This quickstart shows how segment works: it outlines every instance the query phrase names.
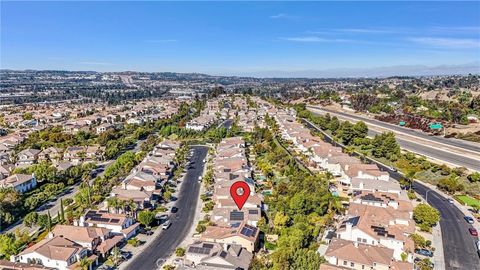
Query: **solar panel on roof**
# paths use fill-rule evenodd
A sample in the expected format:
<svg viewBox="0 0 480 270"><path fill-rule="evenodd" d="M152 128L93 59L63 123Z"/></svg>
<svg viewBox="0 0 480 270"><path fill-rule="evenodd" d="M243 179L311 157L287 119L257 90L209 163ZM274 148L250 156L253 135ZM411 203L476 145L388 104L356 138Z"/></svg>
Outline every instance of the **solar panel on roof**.
<svg viewBox="0 0 480 270"><path fill-rule="evenodd" d="M254 236L256 232L256 228L246 225L244 228L243 227L240 233L245 236L250 237Z"/></svg>
<svg viewBox="0 0 480 270"><path fill-rule="evenodd" d="M204 243L202 246L205 248L210 248L210 249L214 247L214 245L212 244Z"/></svg>
<svg viewBox="0 0 480 270"><path fill-rule="evenodd" d="M117 223L121 220L119 219L111 219L110 222L115 223Z"/></svg>
<svg viewBox="0 0 480 270"><path fill-rule="evenodd" d="M206 248L198 247L191 246L193 247L189 247L188 252L192 253L203 254L209 254L210 250L211 249Z"/></svg>
<svg viewBox="0 0 480 270"><path fill-rule="evenodd" d="M230 226L233 228L238 228L240 225L240 223L234 223Z"/></svg>
<svg viewBox="0 0 480 270"><path fill-rule="evenodd" d="M244 213L242 212L237 211L233 211L231 212L230 213L230 220L239 221L245 220L244 219Z"/></svg>
<svg viewBox="0 0 480 270"><path fill-rule="evenodd" d="M107 222L111 219L105 218L103 218L94 216L89 218L91 219L89 220L100 222Z"/></svg>

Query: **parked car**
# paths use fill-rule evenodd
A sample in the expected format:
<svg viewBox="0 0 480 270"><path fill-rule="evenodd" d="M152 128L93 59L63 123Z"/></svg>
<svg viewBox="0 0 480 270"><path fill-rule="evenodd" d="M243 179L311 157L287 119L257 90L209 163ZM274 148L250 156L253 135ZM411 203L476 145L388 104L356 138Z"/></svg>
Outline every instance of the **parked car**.
<svg viewBox="0 0 480 270"><path fill-rule="evenodd" d="M466 223L473 224L474 223L474 219L473 218L469 216L465 216L464 219L468 222Z"/></svg>
<svg viewBox="0 0 480 270"><path fill-rule="evenodd" d="M128 252L122 251L121 254L122 259L125 261L126 261L132 257L132 253L130 252Z"/></svg>
<svg viewBox="0 0 480 270"><path fill-rule="evenodd" d="M164 230L167 230L171 225L171 221L169 220L165 221L162 225L162 229Z"/></svg>
<svg viewBox="0 0 480 270"><path fill-rule="evenodd" d="M448 199L448 201L450 204L454 204L454 200L452 199Z"/></svg>
<svg viewBox="0 0 480 270"><path fill-rule="evenodd" d="M415 249L415 253L425 256L429 257L433 257L433 252L430 251L425 249Z"/></svg>
<svg viewBox="0 0 480 270"><path fill-rule="evenodd" d="M140 228L139 231L140 234L148 235L152 235L153 233L152 231L145 228Z"/></svg>
<svg viewBox="0 0 480 270"><path fill-rule="evenodd" d="M474 228L469 228L469 231L471 235L477 237L478 235L478 233L476 229Z"/></svg>
<svg viewBox="0 0 480 270"><path fill-rule="evenodd" d="M178 208L176 207L172 207L171 209L171 213L177 213L178 212Z"/></svg>

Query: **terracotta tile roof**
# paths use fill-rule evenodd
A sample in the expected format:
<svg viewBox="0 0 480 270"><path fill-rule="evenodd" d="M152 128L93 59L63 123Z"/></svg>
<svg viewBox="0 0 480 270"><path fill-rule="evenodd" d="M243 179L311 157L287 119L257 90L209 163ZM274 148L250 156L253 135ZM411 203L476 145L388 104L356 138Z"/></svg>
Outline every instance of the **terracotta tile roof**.
<svg viewBox="0 0 480 270"><path fill-rule="evenodd" d="M36 252L48 258L53 260L66 261L72 256L81 252L84 248L80 245L64 237L56 236L57 237L49 238L45 239L30 247L23 251L18 255L30 254L28 253Z"/></svg>
<svg viewBox="0 0 480 270"><path fill-rule="evenodd" d="M48 267L40 265L16 262L12 262L4 260L0 260L0 269L7 270L54 270L55 268Z"/></svg>
<svg viewBox="0 0 480 270"><path fill-rule="evenodd" d="M85 227L66 225L58 225L54 227L52 232L54 236L61 236L69 239L76 242L87 242L85 243L92 242L96 238L103 238L108 236L111 230L109 229L97 227Z"/></svg>
<svg viewBox="0 0 480 270"><path fill-rule="evenodd" d="M379 246L373 246L362 244L356 244L353 242L341 239L332 239L326 252L325 256L331 257L335 257L341 260L345 260L370 266L373 266L374 263L379 263L385 265L389 265L392 260L394 251L388 248Z"/></svg>

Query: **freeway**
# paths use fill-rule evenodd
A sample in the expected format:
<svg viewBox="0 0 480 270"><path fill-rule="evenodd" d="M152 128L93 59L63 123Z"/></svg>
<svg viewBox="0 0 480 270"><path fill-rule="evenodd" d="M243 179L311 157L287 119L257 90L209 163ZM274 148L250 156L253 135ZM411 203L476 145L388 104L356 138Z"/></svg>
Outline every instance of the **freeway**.
<svg viewBox="0 0 480 270"><path fill-rule="evenodd" d="M432 136L426 134L415 130L397 126L376 120L363 117L342 112L339 112L318 107L308 106L310 110L314 109L313 113L320 111L326 112L348 120L363 121L369 126L369 136L374 136L383 132L377 128L379 127L384 130L389 130L395 132L397 141L402 148L429 158L434 159L449 164L457 166L462 166L471 170L480 171L480 145L455 139Z"/></svg>
<svg viewBox="0 0 480 270"><path fill-rule="evenodd" d="M189 166L183 181L178 199L175 205L179 210L171 218L172 224L169 229L157 235L155 239L150 243L148 247L135 257L133 259L126 268L128 270L151 270L160 268L165 259L171 255L187 235L193 225L197 202L200 190L200 184L197 179L203 174L204 166L204 160L208 152L208 147L204 146L191 146L194 151L193 155L190 159L192 166Z"/></svg>
<svg viewBox="0 0 480 270"><path fill-rule="evenodd" d="M441 215L440 225L442 232L442 236L445 264L447 270L461 270L465 269L472 270L480 270L480 260L476 252L475 241L479 238L474 238L469 235L468 228L472 226L468 224L463 218L463 214L454 204L450 204L447 199L435 191L420 183L416 180L412 186L415 191L427 200L428 203L440 211ZM376 163L382 171L387 171L392 179L399 181L403 176L401 173L393 170L389 167L377 161L367 157L366 160L369 163ZM308 121L304 120L307 127L321 132L326 135L324 140L330 143L344 147L336 143L326 134L320 129Z"/></svg>

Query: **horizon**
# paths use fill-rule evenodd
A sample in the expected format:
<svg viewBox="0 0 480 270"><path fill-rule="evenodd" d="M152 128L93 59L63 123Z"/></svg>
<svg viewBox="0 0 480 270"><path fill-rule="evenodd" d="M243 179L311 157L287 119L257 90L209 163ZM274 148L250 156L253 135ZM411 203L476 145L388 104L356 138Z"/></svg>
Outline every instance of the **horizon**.
<svg viewBox="0 0 480 270"><path fill-rule="evenodd" d="M325 78L457 75L480 72L480 25L479 2L315 2L263 2L259 3L231 2L106 2L17 2L1 1L1 69L24 70L58 70L110 72L148 72L200 73L215 76L229 76L267 78Z"/></svg>

